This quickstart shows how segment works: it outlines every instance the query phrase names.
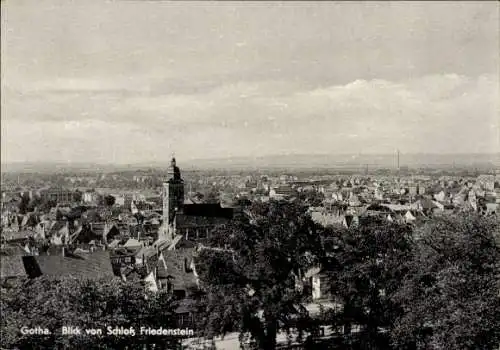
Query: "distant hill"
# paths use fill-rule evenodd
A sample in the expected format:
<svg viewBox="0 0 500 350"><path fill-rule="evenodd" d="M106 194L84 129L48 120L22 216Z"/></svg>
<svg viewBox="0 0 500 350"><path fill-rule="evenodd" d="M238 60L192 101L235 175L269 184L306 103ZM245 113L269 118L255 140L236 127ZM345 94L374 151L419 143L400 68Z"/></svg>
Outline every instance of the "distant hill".
<svg viewBox="0 0 500 350"><path fill-rule="evenodd" d="M77 172L102 172L115 171L117 166L112 164L107 165L87 163L74 163L70 162L64 163L40 162L18 162L14 163L1 163L1 172L11 172L54 173L58 173L70 171ZM126 166L118 166L122 168L126 168Z"/></svg>
<svg viewBox="0 0 500 350"><path fill-rule="evenodd" d="M355 155L351 154L337 155L277 155L249 158L251 157L242 158L242 157L222 159L202 159L188 162L197 168L228 168L232 169L243 168L315 168L361 168L367 166L371 168L397 168L397 160L396 155L390 155L386 154L378 155ZM400 154L400 166L417 167L450 167L454 166L459 167L500 167L500 153L498 154L455 154L451 155L445 154Z"/></svg>
<svg viewBox="0 0 500 350"><path fill-rule="evenodd" d="M397 162L395 154L367 155L356 155L352 154L334 155L288 154L286 155L277 155L253 157L236 157L230 158L186 160L178 159L179 166L185 170L198 169L226 169L230 170L261 169L301 169L314 168L325 169L329 168L348 169L361 169L367 166L371 169L376 168L397 168ZM62 163L29 162L23 163L9 163L1 165L1 172L20 172L61 173L70 171L75 172L107 172L133 170L153 168L164 169L168 168L168 159L164 162L133 164L109 164L75 163L70 162ZM483 168L500 167L500 153L494 154L400 154L400 167L425 167L448 168L453 166L460 167L472 167Z"/></svg>

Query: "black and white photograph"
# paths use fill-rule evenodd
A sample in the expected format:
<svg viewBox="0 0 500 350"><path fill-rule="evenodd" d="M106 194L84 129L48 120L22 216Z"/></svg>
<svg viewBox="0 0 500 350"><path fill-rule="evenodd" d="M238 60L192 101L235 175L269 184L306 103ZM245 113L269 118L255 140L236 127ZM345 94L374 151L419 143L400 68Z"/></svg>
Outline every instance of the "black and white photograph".
<svg viewBox="0 0 500 350"><path fill-rule="evenodd" d="M418 350L500 350L500 1L345 1L1 0L0 350Z"/></svg>

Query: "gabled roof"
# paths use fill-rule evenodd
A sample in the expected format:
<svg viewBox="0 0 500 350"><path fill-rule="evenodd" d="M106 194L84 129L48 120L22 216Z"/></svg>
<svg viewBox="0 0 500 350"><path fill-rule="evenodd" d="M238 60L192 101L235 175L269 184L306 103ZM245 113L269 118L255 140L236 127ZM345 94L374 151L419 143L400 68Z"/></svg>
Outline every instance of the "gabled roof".
<svg viewBox="0 0 500 350"><path fill-rule="evenodd" d="M117 245L119 245L121 241L117 239L115 239L108 244L108 246L111 248L115 248L119 246Z"/></svg>
<svg viewBox="0 0 500 350"><path fill-rule="evenodd" d="M191 248L185 248L187 249L165 250L162 252L167 268L167 276L163 277L171 278L174 290L188 290L197 286L196 277L193 272L186 272L186 264L188 268L192 264L195 249Z"/></svg>
<svg viewBox="0 0 500 350"><path fill-rule="evenodd" d="M136 256L140 258L144 257L146 259L157 254L157 250L155 247L151 246L143 246L142 248L137 251Z"/></svg>
<svg viewBox="0 0 500 350"><path fill-rule="evenodd" d="M142 247L143 245L142 243L135 239L131 238L127 240L127 241L124 245L124 247L129 248Z"/></svg>
<svg viewBox="0 0 500 350"><path fill-rule="evenodd" d="M34 227L38 224L39 220L39 219L35 214L31 213L27 213L23 218L21 224L22 227Z"/></svg>
<svg viewBox="0 0 500 350"><path fill-rule="evenodd" d="M181 235L176 235L170 244L167 249L170 250L171 250L175 249L179 242L182 240L183 236Z"/></svg>
<svg viewBox="0 0 500 350"><path fill-rule="evenodd" d="M3 237L8 241L21 241L29 238L30 237L34 237L38 234L34 231L30 230L22 230L20 231L5 231L2 233L2 237Z"/></svg>
<svg viewBox="0 0 500 350"><path fill-rule="evenodd" d="M224 218L231 219L233 216L233 208L225 208L221 207L220 203L215 204L211 204L205 203L207 204L188 204L184 205L182 209L182 213L187 216L215 217L220 218Z"/></svg>
<svg viewBox="0 0 500 350"><path fill-rule="evenodd" d="M193 215L177 214L176 217L176 224L177 228L185 228L209 226L213 226L225 224L231 220L229 218L219 217L215 217L197 216Z"/></svg>
<svg viewBox="0 0 500 350"><path fill-rule="evenodd" d="M27 253L21 246L17 245L10 245L0 248L0 256L20 256L27 255Z"/></svg>
<svg viewBox="0 0 500 350"><path fill-rule="evenodd" d="M51 276L71 276L81 278L89 278L114 277L109 252L105 251L97 251L89 254L71 254L71 256L58 256L54 255L38 256L35 257L37 263L40 269L41 274Z"/></svg>
<svg viewBox="0 0 500 350"><path fill-rule="evenodd" d="M19 255L15 255L11 256L1 255L0 258L0 278L18 277L22 277L27 276L23 261L23 256Z"/></svg>
<svg viewBox="0 0 500 350"><path fill-rule="evenodd" d="M64 232L67 226L67 223L68 222L59 220L60 221L55 221L51 223L49 230L48 235L49 236L55 235L56 233L61 234L62 232L62 234L66 233Z"/></svg>

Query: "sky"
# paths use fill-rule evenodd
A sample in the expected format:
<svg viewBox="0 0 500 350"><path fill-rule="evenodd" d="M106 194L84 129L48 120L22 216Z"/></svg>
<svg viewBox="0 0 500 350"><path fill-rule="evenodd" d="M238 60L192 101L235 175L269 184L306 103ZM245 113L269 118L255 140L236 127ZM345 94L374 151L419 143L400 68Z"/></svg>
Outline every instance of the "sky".
<svg viewBox="0 0 500 350"><path fill-rule="evenodd" d="M290 154L353 154L394 153L397 148L403 153L500 153L499 24L499 2L493 2L242 2L87 1L2 0L1 47L1 152L2 162L85 162L125 164L168 161L173 152L178 159L202 159Z"/></svg>

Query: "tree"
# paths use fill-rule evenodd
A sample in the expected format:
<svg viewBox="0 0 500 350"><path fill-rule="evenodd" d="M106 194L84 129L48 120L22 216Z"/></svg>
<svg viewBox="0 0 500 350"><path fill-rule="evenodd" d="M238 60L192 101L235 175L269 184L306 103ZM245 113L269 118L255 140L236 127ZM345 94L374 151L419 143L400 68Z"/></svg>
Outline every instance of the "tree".
<svg viewBox="0 0 500 350"><path fill-rule="evenodd" d="M418 231L418 244L413 258L408 262L409 272L402 281L402 287L394 299L404 307L404 313L399 319L392 333L393 344L402 349L493 349L500 345L500 247L497 236L500 231L500 224L497 218L482 217L476 214L436 218Z"/></svg>
<svg viewBox="0 0 500 350"><path fill-rule="evenodd" d="M83 193L79 190L77 189L73 194L73 200L76 202L81 202L83 197Z"/></svg>
<svg viewBox="0 0 500 350"><path fill-rule="evenodd" d="M10 289L2 289L1 308L2 313L1 324L1 348L25 348L48 349L61 348L102 349L143 349L143 344L157 344L161 349L177 347L178 339L159 336L139 335L140 327L149 327L157 329L160 325L165 328L175 328L173 313L173 304L165 294L156 294L147 293L142 285L118 280L86 280L71 278L38 278L38 279L19 282ZM35 328L36 327L47 328L53 334L45 335L20 335L21 327ZM106 334L108 326L135 330L135 336L122 335L118 336ZM82 331L81 336L63 335L61 331L63 326L79 327ZM92 336L85 334L84 329L102 329L102 336Z"/></svg>
<svg viewBox="0 0 500 350"><path fill-rule="evenodd" d="M53 208L57 206L57 202L54 200L48 199L46 200L42 200L42 202L40 206L40 210L43 212L48 212Z"/></svg>
<svg viewBox="0 0 500 350"><path fill-rule="evenodd" d="M271 203L253 205L249 210L250 214L224 227L218 229L212 234L211 245L228 248L227 250L211 249L202 249L198 256L197 271L206 293L207 306L202 326L206 329L209 336L238 330L242 343L246 334L250 334L259 349L274 349L276 345L276 336L280 328L289 329L293 324L295 316L307 320L307 313L301 305L305 297L295 288L296 278L318 262L318 256L322 253L317 226L306 213L306 208L294 203L272 201Z"/></svg>
<svg viewBox="0 0 500 350"><path fill-rule="evenodd" d="M105 197L104 195L104 203L105 205L110 207L114 205L116 201L116 198L114 196L110 195L106 195Z"/></svg>
<svg viewBox="0 0 500 350"><path fill-rule="evenodd" d="M206 196L203 197L203 201L206 203L219 203L220 201L220 193L217 189L213 188L208 191L206 195Z"/></svg>
<svg viewBox="0 0 500 350"><path fill-rule="evenodd" d="M389 347L388 338L383 331L392 328L401 311L396 303L392 301L391 297L398 289L401 278L407 273L403 263L411 256L413 248L411 227L373 218L368 218L361 221L359 226L355 226L348 229L335 229L331 228L325 238L325 248L329 253L323 264L323 268L330 273L333 282L331 286L331 294L343 305L342 312L330 314L329 321L333 326L343 326L345 335L350 335L352 325L359 325L363 333L360 346L367 349L385 349Z"/></svg>
<svg viewBox="0 0 500 350"><path fill-rule="evenodd" d="M324 193L314 190L304 190L306 191L299 192L299 199L302 200L308 204L313 207L318 207L322 205L325 198Z"/></svg>
<svg viewBox="0 0 500 350"><path fill-rule="evenodd" d="M20 200L19 207L19 213L24 215L25 214L29 211L30 197L29 193L25 192L20 195L21 202Z"/></svg>
<svg viewBox="0 0 500 350"><path fill-rule="evenodd" d="M28 212L32 212L36 210L38 207L38 209L42 206L43 202L40 196L36 196L35 194L30 200L26 208Z"/></svg>

